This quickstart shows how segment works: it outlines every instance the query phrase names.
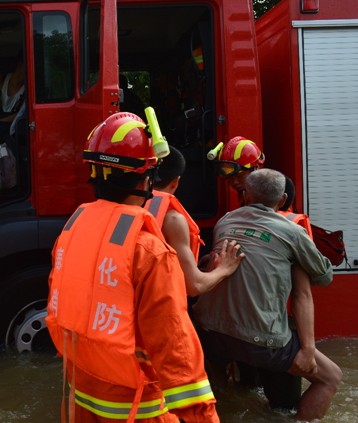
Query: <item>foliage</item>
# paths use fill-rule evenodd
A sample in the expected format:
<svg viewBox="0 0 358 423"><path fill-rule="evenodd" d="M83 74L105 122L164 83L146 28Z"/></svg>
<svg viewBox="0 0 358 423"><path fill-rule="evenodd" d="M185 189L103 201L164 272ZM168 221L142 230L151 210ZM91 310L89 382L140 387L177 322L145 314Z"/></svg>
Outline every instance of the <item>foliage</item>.
<svg viewBox="0 0 358 423"><path fill-rule="evenodd" d="M253 6L255 19L257 19L269 10L278 3L281 1L279 0L252 0L253 2Z"/></svg>
<svg viewBox="0 0 358 423"><path fill-rule="evenodd" d="M150 98L150 92L149 88L150 84L150 74L146 71L133 71L131 72L123 72L123 75L127 78L128 84L128 88L135 94L140 97L146 108L150 103L151 99Z"/></svg>

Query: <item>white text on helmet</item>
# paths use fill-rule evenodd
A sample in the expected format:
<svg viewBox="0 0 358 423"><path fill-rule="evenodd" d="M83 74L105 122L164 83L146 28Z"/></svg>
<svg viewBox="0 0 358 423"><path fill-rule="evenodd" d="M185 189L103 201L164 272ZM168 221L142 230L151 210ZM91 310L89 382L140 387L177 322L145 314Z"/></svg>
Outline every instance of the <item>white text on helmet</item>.
<svg viewBox="0 0 358 423"><path fill-rule="evenodd" d="M118 158L104 155L100 155L99 158L100 160L112 162L117 163L119 162L119 159Z"/></svg>

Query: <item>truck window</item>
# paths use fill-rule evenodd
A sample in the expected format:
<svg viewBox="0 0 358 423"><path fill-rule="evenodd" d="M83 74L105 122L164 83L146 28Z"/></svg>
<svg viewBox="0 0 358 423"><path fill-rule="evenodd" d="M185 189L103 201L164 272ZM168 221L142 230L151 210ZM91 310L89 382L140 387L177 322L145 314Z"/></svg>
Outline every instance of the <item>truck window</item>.
<svg viewBox="0 0 358 423"><path fill-rule="evenodd" d="M69 18L67 14L62 12L39 12L34 14L34 43L36 76L35 87L37 103L47 103L66 102L73 98L74 94L74 76L73 55L72 32Z"/></svg>
<svg viewBox="0 0 358 423"><path fill-rule="evenodd" d="M0 88L2 92L0 106L0 202L2 206L26 197L29 192L29 167L28 136L26 131L27 123L27 91L26 52L24 46L25 35L24 26L24 19L21 13L14 11L0 12ZM15 92L7 97L10 83Z"/></svg>
<svg viewBox="0 0 358 423"><path fill-rule="evenodd" d="M82 67L81 72L82 77L81 80L81 93L85 92L98 81L100 65L100 9L98 6L85 4L84 7L87 9L82 12L81 31L82 35L81 40L81 50L82 58L81 63Z"/></svg>

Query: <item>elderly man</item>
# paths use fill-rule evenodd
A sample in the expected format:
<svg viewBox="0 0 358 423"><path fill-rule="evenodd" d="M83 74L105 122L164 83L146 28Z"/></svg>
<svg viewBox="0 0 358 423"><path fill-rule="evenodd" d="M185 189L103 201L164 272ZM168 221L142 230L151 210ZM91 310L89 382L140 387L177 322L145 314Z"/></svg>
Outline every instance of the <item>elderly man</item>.
<svg viewBox="0 0 358 423"><path fill-rule="evenodd" d="M332 268L329 260L322 256L303 228L290 221L276 212L286 200L284 175L271 169L261 169L251 173L246 177L245 206L228 213L214 227L214 251L219 248L224 239L237 240L245 254L245 258L233 275L209 292L201 296L194 308L194 317L198 325L205 353L209 360L219 360L223 358L240 361L259 368L280 372L285 371L293 375L302 376L311 383L308 389L303 393L298 406L297 419L308 421L325 416L341 379L341 372L339 367L315 348L313 324L313 302L309 284L326 285L332 281ZM294 316L297 330L291 330L289 326L286 305L290 293L295 299ZM300 279L296 282L291 280L291 268L292 264L298 264L310 277L310 281L304 278Z"/></svg>

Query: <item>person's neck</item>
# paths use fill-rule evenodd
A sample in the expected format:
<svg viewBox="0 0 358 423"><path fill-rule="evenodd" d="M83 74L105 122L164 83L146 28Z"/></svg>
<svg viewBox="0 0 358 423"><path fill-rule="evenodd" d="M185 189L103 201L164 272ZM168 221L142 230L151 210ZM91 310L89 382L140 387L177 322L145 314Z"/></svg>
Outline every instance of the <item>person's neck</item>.
<svg viewBox="0 0 358 423"><path fill-rule="evenodd" d="M141 207L144 201L144 197L142 197L134 195L130 195L125 199L123 200L123 204L136 206L140 206Z"/></svg>

